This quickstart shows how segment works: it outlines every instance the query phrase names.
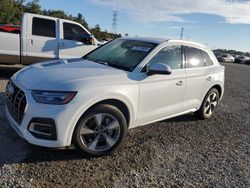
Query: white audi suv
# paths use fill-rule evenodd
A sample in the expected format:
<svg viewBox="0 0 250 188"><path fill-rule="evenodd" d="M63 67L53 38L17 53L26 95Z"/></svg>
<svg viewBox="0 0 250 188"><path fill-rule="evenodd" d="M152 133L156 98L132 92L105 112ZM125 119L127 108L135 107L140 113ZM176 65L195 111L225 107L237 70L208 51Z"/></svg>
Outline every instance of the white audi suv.
<svg viewBox="0 0 250 188"><path fill-rule="evenodd" d="M211 117L223 95L224 89L224 67L220 65L211 50L202 45L186 41L135 37L137 38L120 38L101 46L80 59L60 60L52 60L28 66L13 75L6 88L6 114L11 125L21 137L33 144L48 147L64 147L75 144L83 151L94 156L98 156L112 153L124 140L129 129L184 114L193 113L204 119Z"/></svg>

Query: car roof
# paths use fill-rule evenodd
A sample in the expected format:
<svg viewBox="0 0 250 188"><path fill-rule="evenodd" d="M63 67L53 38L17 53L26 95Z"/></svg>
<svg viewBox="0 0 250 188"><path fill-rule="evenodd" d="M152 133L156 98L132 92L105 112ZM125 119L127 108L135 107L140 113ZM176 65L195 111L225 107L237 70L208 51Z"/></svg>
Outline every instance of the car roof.
<svg viewBox="0 0 250 188"><path fill-rule="evenodd" d="M183 40L169 39L168 42L177 43L181 44L182 45L192 46L194 47L206 49L208 48L206 46L195 42Z"/></svg>
<svg viewBox="0 0 250 188"><path fill-rule="evenodd" d="M160 38L146 37L122 37L122 39L134 40L148 42L157 44L161 44L160 43L168 41L170 39Z"/></svg>
<svg viewBox="0 0 250 188"><path fill-rule="evenodd" d="M160 44L165 42L178 43L184 45L189 45L200 48L207 48L207 47L198 43L184 40L170 39L164 38L160 38L144 37L122 37L123 39L134 40L140 41L149 42L157 44Z"/></svg>

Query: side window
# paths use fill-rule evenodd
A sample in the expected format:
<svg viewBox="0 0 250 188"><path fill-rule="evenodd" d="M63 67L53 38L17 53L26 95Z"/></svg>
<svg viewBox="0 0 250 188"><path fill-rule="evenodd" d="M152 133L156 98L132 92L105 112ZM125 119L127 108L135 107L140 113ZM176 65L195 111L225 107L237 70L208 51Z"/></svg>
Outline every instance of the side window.
<svg viewBox="0 0 250 188"><path fill-rule="evenodd" d="M150 66L154 64L161 63L168 65L172 70L177 69L181 69L182 67L182 59L181 46L175 45L177 46L168 46L159 51L149 62L148 65Z"/></svg>
<svg viewBox="0 0 250 188"><path fill-rule="evenodd" d="M186 64L186 68L192 68L203 67L205 66L204 62L204 58L201 50L191 47L186 47L188 46L184 47L185 49Z"/></svg>
<svg viewBox="0 0 250 188"><path fill-rule="evenodd" d="M63 29L64 35L64 39L69 40L80 41L84 41L82 40L90 35L81 27L77 25L69 23L63 23Z"/></svg>
<svg viewBox="0 0 250 188"><path fill-rule="evenodd" d="M205 66L209 66L213 65L213 62L207 52L203 51L202 52L204 59Z"/></svg>
<svg viewBox="0 0 250 188"><path fill-rule="evenodd" d="M55 38L56 36L56 24L54 20L45 19L41 18L34 17L32 23L32 35L34 35L46 37L50 37Z"/></svg>

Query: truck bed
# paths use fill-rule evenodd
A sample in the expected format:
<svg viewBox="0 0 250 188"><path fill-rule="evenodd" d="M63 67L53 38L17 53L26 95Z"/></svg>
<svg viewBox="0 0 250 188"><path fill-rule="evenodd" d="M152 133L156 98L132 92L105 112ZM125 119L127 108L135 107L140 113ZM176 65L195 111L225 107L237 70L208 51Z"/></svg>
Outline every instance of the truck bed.
<svg viewBox="0 0 250 188"><path fill-rule="evenodd" d="M20 61L20 34L15 33L5 32L0 31L0 63L3 64L18 64Z"/></svg>

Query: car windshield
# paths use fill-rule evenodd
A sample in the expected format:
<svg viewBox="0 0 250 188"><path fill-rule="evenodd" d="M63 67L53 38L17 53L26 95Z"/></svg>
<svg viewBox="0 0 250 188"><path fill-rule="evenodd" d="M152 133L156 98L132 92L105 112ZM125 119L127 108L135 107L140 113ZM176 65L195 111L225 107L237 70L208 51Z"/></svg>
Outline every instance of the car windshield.
<svg viewBox="0 0 250 188"><path fill-rule="evenodd" d="M134 40L124 39L117 39L91 52L82 58L89 60L109 66L128 71L132 71L157 45L158 44L147 42Z"/></svg>

